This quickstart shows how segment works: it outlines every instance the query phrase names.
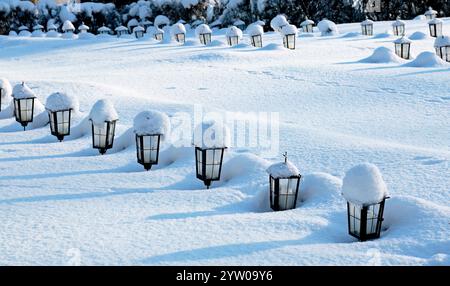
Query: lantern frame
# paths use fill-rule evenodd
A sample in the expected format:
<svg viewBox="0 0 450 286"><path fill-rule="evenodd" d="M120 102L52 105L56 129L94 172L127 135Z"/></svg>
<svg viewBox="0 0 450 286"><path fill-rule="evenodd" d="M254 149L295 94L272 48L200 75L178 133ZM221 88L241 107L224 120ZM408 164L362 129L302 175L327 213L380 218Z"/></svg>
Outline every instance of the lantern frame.
<svg viewBox="0 0 450 286"><path fill-rule="evenodd" d="M430 6L427 11L424 14L427 20L431 20L437 18L437 12L436 14Z"/></svg>
<svg viewBox="0 0 450 286"><path fill-rule="evenodd" d="M218 181L220 180L224 154L227 147L211 148L202 148L195 146L196 170L196 177L204 182L208 190L209 189L212 181ZM220 161L218 162L215 161L215 156L217 151L220 151ZM213 160L212 158L212 163L207 163L209 157L208 156L212 151ZM207 166L211 166L211 176L207 176ZM214 172L216 167L219 168L218 172Z"/></svg>
<svg viewBox="0 0 450 286"><path fill-rule="evenodd" d="M442 22L438 22L436 23L429 23L429 28L430 36L433 37L438 38L436 37L442 36L442 32L443 26Z"/></svg>
<svg viewBox="0 0 450 286"><path fill-rule="evenodd" d="M186 37L185 33L178 33L174 35L175 39L178 43L180 43L184 44L185 42L185 37Z"/></svg>
<svg viewBox="0 0 450 286"><path fill-rule="evenodd" d="M203 33L199 34L199 39L201 44L205 45L209 45L207 44L211 43L212 35L211 33Z"/></svg>
<svg viewBox="0 0 450 286"><path fill-rule="evenodd" d="M112 148L113 146L114 141L116 124L117 120L108 121L104 121L104 126L102 126L107 128L100 128L94 124L94 123L91 119L92 125L92 144L94 149L98 149L101 155L105 154L107 150ZM96 145L96 136L103 136L105 137L104 142L105 142L104 146L101 146L100 142L103 142L102 141L99 137L98 142ZM99 129L107 130L104 134L100 132L95 132Z"/></svg>
<svg viewBox="0 0 450 286"><path fill-rule="evenodd" d="M117 32L117 37L120 37L124 35L128 35L128 30L120 30L118 31Z"/></svg>
<svg viewBox="0 0 450 286"><path fill-rule="evenodd" d="M148 171L151 169L152 165L157 165L159 160L159 155L161 138L162 134L136 134L135 136L136 142L136 146L137 162L143 166ZM150 148L145 148L144 140L147 136L150 140ZM153 144L152 145L153 140L156 140L156 148L152 148ZM155 160L152 160L152 152L156 152ZM150 152L149 155L149 160L146 160L146 151Z"/></svg>
<svg viewBox="0 0 450 286"><path fill-rule="evenodd" d="M256 47L257 48L262 48L263 45L262 36L261 34L256 34L258 35L253 35L249 38L251 38L251 42L252 46Z"/></svg>
<svg viewBox="0 0 450 286"><path fill-rule="evenodd" d="M2 101L4 90L1 86L0 88L0 113L2 110Z"/></svg>
<svg viewBox="0 0 450 286"><path fill-rule="evenodd" d="M276 178L269 174L269 185L270 207L275 211L282 211L296 208L296 204L298 196L299 190L300 181L302 176L300 175L294 176ZM287 187L292 180L296 180L295 187L295 191L293 194L287 193L280 194L280 180L287 180ZM286 200L283 206L280 203L280 197L285 195ZM293 196L293 201L291 207L288 206L288 198Z"/></svg>
<svg viewBox="0 0 450 286"><path fill-rule="evenodd" d="M134 34L136 38L140 38L144 37L144 31L135 31Z"/></svg>
<svg viewBox="0 0 450 286"><path fill-rule="evenodd" d="M380 238L382 223L384 220L383 216L384 214L385 200L390 197L384 197L383 200L377 203L371 204L360 205L347 201L348 232L352 236L356 238L360 241L363 241ZM368 225L370 220L370 226Z"/></svg>
<svg viewBox="0 0 450 286"><path fill-rule="evenodd" d="M362 34L362 35L369 36L373 36L373 26L375 25L371 24L361 24Z"/></svg>
<svg viewBox="0 0 450 286"><path fill-rule="evenodd" d="M437 47L435 48L436 52L437 55L443 60L447 62L450 62L450 45L446 45L446 46Z"/></svg>
<svg viewBox="0 0 450 286"><path fill-rule="evenodd" d="M159 33L155 33L154 36L155 40L160 41L164 40L163 39L163 37L164 33L158 32Z"/></svg>
<svg viewBox="0 0 450 286"><path fill-rule="evenodd" d="M395 47L395 51L396 55L404 59L410 59L410 55L411 43L394 43Z"/></svg>
<svg viewBox="0 0 450 286"><path fill-rule="evenodd" d="M283 43L284 47L291 50L295 50L296 46L296 34L287 34L283 36Z"/></svg>
<svg viewBox="0 0 450 286"><path fill-rule="evenodd" d="M405 34L406 29L405 24L398 24L394 26L393 27L393 34L396 36L404 36Z"/></svg>
<svg viewBox="0 0 450 286"><path fill-rule="evenodd" d="M302 32L305 33L313 33L313 24L308 24L301 26Z"/></svg>
<svg viewBox="0 0 450 286"><path fill-rule="evenodd" d="M64 137L70 135L71 120L71 116L72 108L68 108L70 109L65 109L53 111L48 110L50 130L52 135L56 136L59 141L63 141ZM60 118L62 118L64 122L58 122L58 114L62 114ZM64 124L67 124L67 131L64 131ZM67 121L64 120L64 116L68 113ZM59 128L63 128L60 131Z"/></svg>
<svg viewBox="0 0 450 286"><path fill-rule="evenodd" d="M25 132L26 127L28 123L33 122L34 110L34 103L35 97L28 97L26 98L22 98L18 99L14 98L14 114L16 121L20 123L23 127ZM22 117L24 111L27 115L29 111L30 112L30 116L26 118ZM31 110L29 107L30 103L31 105ZM22 109L25 105L26 109Z"/></svg>
<svg viewBox="0 0 450 286"><path fill-rule="evenodd" d="M239 41L240 37L238 36L227 36L227 41L229 46L234 46L239 44Z"/></svg>

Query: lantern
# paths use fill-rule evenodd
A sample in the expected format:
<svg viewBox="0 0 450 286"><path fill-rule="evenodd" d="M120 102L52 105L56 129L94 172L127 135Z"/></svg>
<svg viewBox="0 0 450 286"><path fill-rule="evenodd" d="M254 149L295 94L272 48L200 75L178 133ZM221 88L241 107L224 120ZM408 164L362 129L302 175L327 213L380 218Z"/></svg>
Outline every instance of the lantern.
<svg viewBox="0 0 450 286"><path fill-rule="evenodd" d="M257 24L251 24L247 29L247 33L249 34L251 42L251 45L258 48L261 48L263 44L262 37L262 36L264 33L263 27Z"/></svg>
<svg viewBox="0 0 450 286"><path fill-rule="evenodd" d="M271 208L275 211L280 211L292 209L296 208L296 203L298 195L299 187L301 176L297 168L291 163L287 159L287 153L283 154L285 158L284 162L274 164L270 166L267 170L269 174L269 190L270 204Z"/></svg>
<svg viewBox="0 0 450 286"><path fill-rule="evenodd" d="M129 30L130 33L132 33L135 27L139 26L139 22L135 19L130 19L132 20L128 21L127 26Z"/></svg>
<svg viewBox="0 0 450 286"><path fill-rule="evenodd" d="M283 39L283 43L284 47L288 49L295 50L296 46L296 39L298 31L297 30L296 26L292 25L287 25L282 28Z"/></svg>
<svg viewBox="0 0 450 286"><path fill-rule="evenodd" d="M74 98L62 93L57 92L52 94L47 98L46 103L46 108L48 112L49 117L50 127L51 134L57 137L60 142L64 139L65 136L70 135L71 119L72 111L78 111L78 101Z"/></svg>
<svg viewBox="0 0 450 286"><path fill-rule="evenodd" d="M155 28L154 36L155 40L160 41L164 40L163 39L164 32L163 30L156 27Z"/></svg>
<svg viewBox="0 0 450 286"><path fill-rule="evenodd" d="M394 41L396 55L404 59L409 59L410 57L410 51L411 41L403 37Z"/></svg>
<svg viewBox="0 0 450 286"><path fill-rule="evenodd" d="M233 22L233 26L235 26L241 30L244 30L245 28L245 22L239 19Z"/></svg>
<svg viewBox="0 0 450 286"><path fill-rule="evenodd" d="M33 27L33 32L42 32L44 28L42 25L38 24Z"/></svg>
<svg viewBox="0 0 450 286"><path fill-rule="evenodd" d="M186 30L185 26L181 23L177 23L171 26L171 33L174 39L178 42L184 44L185 40Z"/></svg>
<svg viewBox="0 0 450 286"><path fill-rule="evenodd" d="M81 34L86 33L87 33L87 32L90 28L86 25L83 23L78 27L78 29Z"/></svg>
<svg viewBox="0 0 450 286"><path fill-rule="evenodd" d="M442 31L443 23L441 20L437 19L432 19L432 20L428 22L429 26L429 30L431 38L432 37L437 37L442 36Z"/></svg>
<svg viewBox="0 0 450 286"><path fill-rule="evenodd" d="M144 37L145 29L143 28L144 27L139 26L135 27L133 31L134 35L136 38L140 38Z"/></svg>
<svg viewBox="0 0 450 286"><path fill-rule="evenodd" d="M234 26L232 26L227 30L226 34L227 40L229 46L233 46L237 45L242 37L242 30Z"/></svg>
<svg viewBox="0 0 450 286"><path fill-rule="evenodd" d="M373 36L373 21L369 19L366 16L366 20L362 22L361 23L362 35L369 36Z"/></svg>
<svg viewBox="0 0 450 286"><path fill-rule="evenodd" d="M364 163L351 168L346 174L343 180L342 191L343 196L347 199L347 204L348 231L350 235L355 237L361 241L379 238L381 231L385 202L387 198L387 188L379 170L375 165L368 163Z"/></svg>
<svg viewBox="0 0 450 286"><path fill-rule="evenodd" d="M393 34L396 36L404 36L405 34L405 22L401 20L400 21L400 17L397 17L397 20L392 24L393 30Z"/></svg>
<svg viewBox="0 0 450 286"><path fill-rule="evenodd" d="M71 21L67 20L63 23L63 25L62 29L64 33L71 33L75 32L75 28Z"/></svg>
<svg viewBox="0 0 450 286"><path fill-rule="evenodd" d="M107 150L113 147L114 138L115 134L115 129L118 118L117 114L113 106L109 101L105 100L99 100L93 107L90 113L90 118L89 118L92 123L92 140L93 148L99 150L100 154L105 154Z"/></svg>
<svg viewBox="0 0 450 286"><path fill-rule="evenodd" d="M13 91L14 105L14 113L16 121L20 123L23 127L25 131L27 124L33 121L34 105L34 101L36 97L29 87L23 83L16 86Z"/></svg>
<svg viewBox="0 0 450 286"><path fill-rule="evenodd" d="M212 32L208 25L204 24L200 24L195 30L195 32L199 39L201 44L206 45L210 43L211 41Z"/></svg>
<svg viewBox="0 0 450 286"><path fill-rule="evenodd" d="M445 61L450 62L450 37L448 36L442 36L436 38L434 45L436 52L436 53L439 57Z"/></svg>
<svg viewBox="0 0 450 286"><path fill-rule="evenodd" d="M57 27L52 23L50 24L48 24L47 27L47 32L51 32L50 31L56 32L57 31Z"/></svg>
<svg viewBox="0 0 450 286"><path fill-rule="evenodd" d="M435 19L437 15L437 11L433 10L432 7L429 7L427 11L424 14L426 18L426 19L430 20Z"/></svg>
<svg viewBox="0 0 450 286"><path fill-rule="evenodd" d="M99 28L98 31L99 35L109 35L111 31L111 29L105 26L103 26Z"/></svg>
<svg viewBox="0 0 450 286"><path fill-rule="evenodd" d="M313 31L313 29L314 21L310 20L306 17L305 21L303 21L300 25L301 29L303 33L312 33Z"/></svg>
<svg viewBox="0 0 450 286"><path fill-rule="evenodd" d="M175 40L180 43L184 43L185 41L185 34L183 33L177 33L179 34L175 34Z"/></svg>
<svg viewBox="0 0 450 286"><path fill-rule="evenodd" d="M198 179L202 180L208 189L209 189L212 181L219 181L221 173L223 157L226 147L216 148L207 148L195 147L196 167L196 174Z"/></svg>
<svg viewBox="0 0 450 286"><path fill-rule="evenodd" d="M121 36L129 34L128 33L128 28L127 28L123 26L118 26L120 27L115 28L115 31L117 35L117 37L121 37Z"/></svg>

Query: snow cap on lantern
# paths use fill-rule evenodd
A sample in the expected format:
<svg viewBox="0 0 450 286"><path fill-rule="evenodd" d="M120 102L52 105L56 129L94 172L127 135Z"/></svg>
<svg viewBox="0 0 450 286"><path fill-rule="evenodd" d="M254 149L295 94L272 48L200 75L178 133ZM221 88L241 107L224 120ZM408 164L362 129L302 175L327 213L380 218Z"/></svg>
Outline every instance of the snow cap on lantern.
<svg viewBox="0 0 450 286"><path fill-rule="evenodd" d="M195 127L194 133L193 144L198 147L204 148L227 148L231 146L231 134L229 128L218 121L214 120L207 120Z"/></svg>
<svg viewBox="0 0 450 286"><path fill-rule="evenodd" d="M198 36L204 34L211 34L212 32L210 28L207 24L202 24L198 26L197 27L195 30L196 35Z"/></svg>
<svg viewBox="0 0 450 286"><path fill-rule="evenodd" d="M404 26L405 24L405 22L398 17L392 24L393 27L400 26Z"/></svg>
<svg viewBox="0 0 450 286"><path fill-rule="evenodd" d="M37 24L33 27L33 31L40 31L38 30L42 31L44 27L42 25L38 24Z"/></svg>
<svg viewBox="0 0 450 286"><path fill-rule="evenodd" d="M21 31L28 31L28 27L23 25L19 27L18 30Z"/></svg>
<svg viewBox="0 0 450 286"><path fill-rule="evenodd" d="M86 32L90 29L89 26L88 26L83 23L78 27L78 30L81 32Z"/></svg>
<svg viewBox="0 0 450 286"><path fill-rule="evenodd" d="M285 25L281 30L282 34L286 36L287 35L297 35L298 33L297 27L294 25Z"/></svg>
<svg viewBox="0 0 450 286"><path fill-rule="evenodd" d="M339 33L339 31L336 24L333 22L327 19L322 19L317 25L318 28L321 33L321 36L329 36L338 35Z"/></svg>
<svg viewBox="0 0 450 286"><path fill-rule="evenodd" d="M56 92L47 97L46 103L45 106L49 111L56 111L72 109L74 113L75 112L78 112L79 108L79 103L76 97L67 95L66 93Z"/></svg>
<svg viewBox="0 0 450 286"><path fill-rule="evenodd" d="M111 29L110 28L103 25L103 26L98 29L98 32L101 34L106 34L110 33Z"/></svg>
<svg viewBox="0 0 450 286"><path fill-rule="evenodd" d="M310 20L311 19L306 18L306 21L305 19L302 23L301 21L300 27L304 27L309 25L313 25L315 24L314 21Z"/></svg>
<svg viewBox="0 0 450 286"><path fill-rule="evenodd" d="M258 20L253 23L251 24L254 25L265 26L265 22L261 20Z"/></svg>
<svg viewBox="0 0 450 286"><path fill-rule="evenodd" d="M440 36L442 37L437 37L434 43L434 47L437 48L443 47L450 46L450 37L448 36Z"/></svg>
<svg viewBox="0 0 450 286"><path fill-rule="evenodd" d="M343 180L342 191L343 196L345 197L347 201L358 204L365 205L375 204L380 202L387 197L387 187L378 168L373 164L367 163L363 163L348 170Z"/></svg>
<svg viewBox="0 0 450 286"><path fill-rule="evenodd" d="M170 21L169 18L163 15L157 15L154 21L154 26L159 28L161 26L166 26L170 25Z"/></svg>
<svg viewBox="0 0 450 286"><path fill-rule="evenodd" d="M281 178L288 178L294 176L298 176L301 174L300 173L296 166L291 163L291 162L287 160L286 162L281 162L270 165L267 169L266 172L274 178L276 179Z"/></svg>
<svg viewBox="0 0 450 286"><path fill-rule="evenodd" d="M247 33L251 36L263 35L264 33L263 27L261 25L255 24L251 24L247 29Z"/></svg>
<svg viewBox="0 0 450 286"><path fill-rule="evenodd" d="M27 84L23 83L22 84L18 84L14 87L12 96L16 99L37 98L34 92L29 88Z"/></svg>
<svg viewBox="0 0 450 286"><path fill-rule="evenodd" d="M133 33L140 32L144 33L145 31L145 30L142 26L138 26L133 29Z"/></svg>
<svg viewBox="0 0 450 286"><path fill-rule="evenodd" d="M177 23L171 26L171 32L173 35L180 34L184 34L186 33L186 29L184 25L181 23Z"/></svg>
<svg viewBox="0 0 450 286"><path fill-rule="evenodd" d="M48 23L47 26L47 31L56 31L57 29L56 25L53 23Z"/></svg>
<svg viewBox="0 0 450 286"><path fill-rule="evenodd" d="M271 20L270 24L271 28L275 31L280 32L282 27L289 24L285 16L283 15L277 15Z"/></svg>
<svg viewBox="0 0 450 286"><path fill-rule="evenodd" d="M410 40L405 37L400 37L402 38L399 38L395 40L394 39L394 44L410 44L411 42Z"/></svg>
<svg viewBox="0 0 450 286"><path fill-rule="evenodd" d="M360 23L362 24L360 25L373 25L374 23L375 22L371 20L366 17L366 19Z"/></svg>
<svg viewBox="0 0 450 286"><path fill-rule="evenodd" d="M164 140L166 136L170 134L171 126L169 117L164 113L158 111L150 110L141 112L135 117L133 122L134 132L138 135L150 135L157 134L161 135L162 140Z"/></svg>
<svg viewBox="0 0 450 286"><path fill-rule="evenodd" d="M71 32L75 31L75 28L71 21L67 20L65 21L64 21L62 29L65 32Z"/></svg>
<svg viewBox="0 0 450 286"><path fill-rule="evenodd" d="M121 32L128 31L128 29L124 26L122 25L116 28L115 29L116 32Z"/></svg>
<svg viewBox="0 0 450 286"><path fill-rule="evenodd" d="M136 19L132 18L134 19L130 19L127 24L128 29L131 30L135 27L139 25L139 23Z"/></svg>
<svg viewBox="0 0 450 286"><path fill-rule="evenodd" d="M235 37L242 38L243 33L241 32L243 31L235 26L232 26L228 28L226 34L227 37Z"/></svg>
<svg viewBox="0 0 450 286"><path fill-rule="evenodd" d="M430 6L426 12L423 14L428 18L426 19L430 19L436 17L436 15L439 13L435 10L432 10L434 9Z"/></svg>
<svg viewBox="0 0 450 286"><path fill-rule="evenodd" d="M103 125L105 121L113 121L118 120L118 115L111 101L110 101L106 99L101 99L96 102L92 108L89 115L89 119L94 123L92 124L99 126Z"/></svg>

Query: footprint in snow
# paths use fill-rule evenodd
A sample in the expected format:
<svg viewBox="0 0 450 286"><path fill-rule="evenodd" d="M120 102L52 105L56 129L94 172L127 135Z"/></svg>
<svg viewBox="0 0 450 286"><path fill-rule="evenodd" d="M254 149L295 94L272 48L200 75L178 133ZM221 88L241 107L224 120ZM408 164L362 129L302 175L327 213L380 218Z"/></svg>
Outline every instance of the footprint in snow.
<svg viewBox="0 0 450 286"><path fill-rule="evenodd" d="M207 88L201 87L197 89L200 91L206 91L209 89Z"/></svg>
<svg viewBox="0 0 450 286"><path fill-rule="evenodd" d="M174 90L177 88L175 87L168 87L165 89L170 90Z"/></svg>
<svg viewBox="0 0 450 286"><path fill-rule="evenodd" d="M442 99L425 99L426 102L435 103L443 103Z"/></svg>
<svg viewBox="0 0 450 286"><path fill-rule="evenodd" d="M431 160L423 161L422 164L425 165L433 165L440 164L445 162L445 160L437 159L433 159Z"/></svg>
<svg viewBox="0 0 450 286"><path fill-rule="evenodd" d="M443 96L445 97L439 97L443 100L450 100L450 96Z"/></svg>

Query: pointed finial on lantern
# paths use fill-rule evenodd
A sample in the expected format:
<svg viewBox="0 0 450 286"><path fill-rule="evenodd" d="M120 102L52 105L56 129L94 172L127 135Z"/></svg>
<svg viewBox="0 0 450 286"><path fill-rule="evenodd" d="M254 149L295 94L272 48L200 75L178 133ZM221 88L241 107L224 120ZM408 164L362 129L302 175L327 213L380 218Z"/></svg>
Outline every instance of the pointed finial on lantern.
<svg viewBox="0 0 450 286"><path fill-rule="evenodd" d="M285 152L282 154L285 159L285 163L287 163L287 152Z"/></svg>

